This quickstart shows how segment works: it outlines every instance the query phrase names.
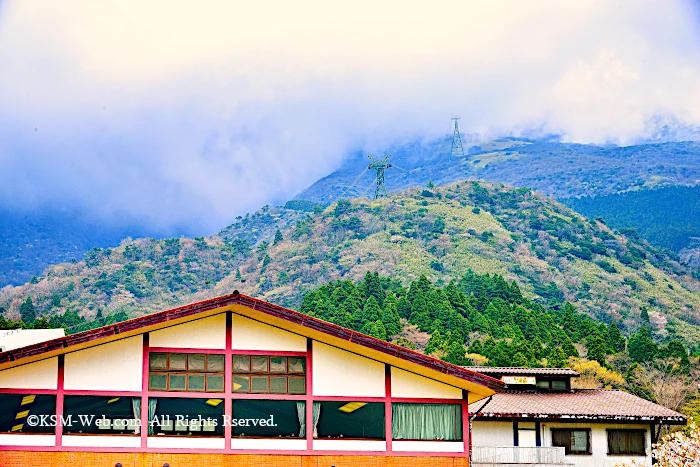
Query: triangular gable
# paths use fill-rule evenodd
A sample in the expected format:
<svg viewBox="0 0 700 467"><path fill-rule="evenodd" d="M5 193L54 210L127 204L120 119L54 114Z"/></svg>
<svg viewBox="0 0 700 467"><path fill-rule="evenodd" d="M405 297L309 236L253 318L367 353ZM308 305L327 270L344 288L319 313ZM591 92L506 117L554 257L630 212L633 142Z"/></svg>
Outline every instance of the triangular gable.
<svg viewBox="0 0 700 467"><path fill-rule="evenodd" d="M504 385L501 381L431 357L292 310L240 294L236 291L231 294L152 314L130 320L6 352L0 353L0 370L120 339L150 332L228 311L330 345L338 347L382 363L388 364L468 391L470 403L501 391Z"/></svg>

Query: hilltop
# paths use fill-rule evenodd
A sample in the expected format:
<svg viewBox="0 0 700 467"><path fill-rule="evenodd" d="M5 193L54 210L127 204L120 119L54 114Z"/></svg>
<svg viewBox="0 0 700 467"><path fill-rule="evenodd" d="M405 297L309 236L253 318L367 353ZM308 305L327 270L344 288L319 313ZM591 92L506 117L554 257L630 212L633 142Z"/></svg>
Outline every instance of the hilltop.
<svg viewBox="0 0 700 467"><path fill-rule="evenodd" d="M237 221L240 225L206 238L157 240L149 238L124 241L118 248L90 250L83 261L50 266L35 282L0 290L0 306L7 308L7 317L18 318L21 305L30 297L38 315L56 315L72 309L88 320L121 312L133 316L237 290L284 305L299 307L305 293L336 279L361 280L369 270L407 284L425 274L438 287L459 279L469 270L477 274L498 274L509 282L515 281L527 299L557 309L567 300L586 315L607 322L616 322L625 333L636 332L645 309L656 334L662 339L680 337L693 348L700 338L700 284L682 265L639 238L629 238L616 233L602 222L589 220L561 204L527 188L510 188L500 184L460 182L440 187L413 188L376 202L364 199L342 200L324 208L310 206L308 210L294 210L295 222L280 222L280 211L269 208ZM248 225L268 231L272 228L280 232L255 245L254 239L235 236Z"/></svg>

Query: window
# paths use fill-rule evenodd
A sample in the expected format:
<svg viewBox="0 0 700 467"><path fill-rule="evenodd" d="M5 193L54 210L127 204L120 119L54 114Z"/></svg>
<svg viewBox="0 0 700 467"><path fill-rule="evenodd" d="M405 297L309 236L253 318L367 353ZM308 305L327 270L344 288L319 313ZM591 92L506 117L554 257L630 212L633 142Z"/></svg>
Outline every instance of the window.
<svg viewBox="0 0 700 467"><path fill-rule="evenodd" d="M646 430L618 429L607 429L608 447L608 455L645 455L646 447Z"/></svg>
<svg viewBox="0 0 700 467"><path fill-rule="evenodd" d="M362 439L385 439L384 403L348 402L314 402L313 408L314 438L339 438Z"/></svg>
<svg viewBox="0 0 700 467"><path fill-rule="evenodd" d="M150 359L149 389L155 391L219 392L224 392L224 355L218 354L153 353L152 353Z"/></svg>
<svg viewBox="0 0 700 467"><path fill-rule="evenodd" d="M44 424L39 423L32 427L27 421L29 416L55 415L56 411L56 395L7 394L0 394L0 433L54 433L55 428L51 422Z"/></svg>
<svg viewBox="0 0 700 467"><path fill-rule="evenodd" d="M550 384L549 380L538 380L536 383L536 387L539 389L549 390L550 388Z"/></svg>
<svg viewBox="0 0 700 467"><path fill-rule="evenodd" d="M223 420L224 404L223 399L175 398L166 398L149 398L149 426L149 435L163 436L167 435L177 436L223 437Z"/></svg>
<svg viewBox="0 0 700 467"><path fill-rule="evenodd" d="M63 432L67 434L128 434L135 435L140 433L141 398L109 396L65 396L64 403L64 416L71 416L69 425L64 426Z"/></svg>
<svg viewBox="0 0 700 467"><path fill-rule="evenodd" d="M552 380L551 383L551 389L557 391L567 390L567 384L565 380Z"/></svg>
<svg viewBox="0 0 700 467"><path fill-rule="evenodd" d="M233 355L233 391L237 393L280 394L297 394L302 395L306 393L305 378L306 361L305 357L295 356Z"/></svg>
<svg viewBox="0 0 700 467"><path fill-rule="evenodd" d="M552 446L565 447L565 455L591 455L590 442L590 429L552 429Z"/></svg>
<svg viewBox="0 0 700 467"><path fill-rule="evenodd" d="M237 437L291 438L305 438L305 421L306 417L305 402L301 401L265 400L237 400L233 400L233 418L235 425L232 421L232 436Z"/></svg>
<svg viewBox="0 0 700 467"><path fill-rule="evenodd" d="M457 404L421 404L393 403L392 408L392 425L393 439L416 440L447 440L451 441L462 440L462 421L461 406Z"/></svg>

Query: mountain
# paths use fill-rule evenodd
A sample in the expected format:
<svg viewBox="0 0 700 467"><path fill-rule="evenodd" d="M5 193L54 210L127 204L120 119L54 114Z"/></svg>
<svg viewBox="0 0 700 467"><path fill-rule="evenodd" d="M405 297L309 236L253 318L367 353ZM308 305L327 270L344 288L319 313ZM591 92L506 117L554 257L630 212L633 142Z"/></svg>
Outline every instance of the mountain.
<svg viewBox="0 0 700 467"><path fill-rule="evenodd" d="M336 279L362 280L368 270L407 283L425 275L439 287L462 277L466 272L498 274L508 281L515 281L528 299L554 309L568 301L588 316L607 322L616 322L625 333L635 332L646 313L655 333L662 339L681 338L693 348L700 339L700 283L678 262L640 238L622 236L601 222L587 219L554 200L526 188L510 188L498 183L459 182L440 187L414 188L374 202L364 199L342 200L323 209L315 206L311 211L267 208L247 218L259 229L280 229L280 233L254 247L253 240L234 235L253 224L235 226L209 238L156 240L147 238L128 241L113 249L91 249L83 261L50 266L36 282L0 290L0 306L7 308L6 317L18 319L21 306L29 298L39 316L78 310L87 321L121 312L136 315L237 290L285 305L298 307L305 292ZM279 221L287 210L298 220L290 223Z"/></svg>
<svg viewBox="0 0 700 467"><path fill-rule="evenodd" d="M670 186L649 190L639 190L616 194L591 197L569 198L561 200L566 205L590 218L600 217L609 225L617 229L635 229L638 234L653 244L679 253L700 246L700 186L689 187L685 186Z"/></svg>
<svg viewBox="0 0 700 467"><path fill-rule="evenodd" d="M606 195L632 189L672 185L696 185L700 179L700 168L697 162L700 155L700 142L671 142L622 147L561 143L552 138L543 139L504 138L493 141L472 144L466 157L453 159L449 158L450 140L411 141L388 148L394 166L386 171L386 186L391 192L432 183L441 184L471 178L504 183L518 187L528 187L559 198ZM36 214L7 208L0 210L0 287L8 284L19 285L40 274L48 265L73 259L80 260L89 248L116 246L123 237L162 236L168 234L162 231L153 231L138 225L112 225L91 221L80 213L61 210ZM371 193L374 186L374 173L366 170L368 161L364 154L356 154L344 161L337 171L320 180L298 195L291 209L270 208L260 223L250 215L236 220L229 229L231 236L247 238L251 244L271 237L277 228L297 221L300 213L316 204L326 205L344 197L363 197ZM277 216L276 226L269 225L266 215ZM183 231L171 231L169 235L180 235Z"/></svg>
<svg viewBox="0 0 700 467"><path fill-rule="evenodd" d="M700 183L700 142L675 142L622 147L562 143L558 141L505 138L470 147L466 157L454 158L448 156L451 143L443 141L414 142L390 148L392 168L386 170L386 186L389 191L424 185L431 181L438 185L465 179L475 179L504 183L517 187L527 187L557 198L603 195L639 188L648 188L669 185L695 185ZM365 156L358 154L345 162L337 171L323 178L299 194L296 198L322 203L332 202L342 197L361 197L369 195L374 185L374 174L366 170L368 161Z"/></svg>

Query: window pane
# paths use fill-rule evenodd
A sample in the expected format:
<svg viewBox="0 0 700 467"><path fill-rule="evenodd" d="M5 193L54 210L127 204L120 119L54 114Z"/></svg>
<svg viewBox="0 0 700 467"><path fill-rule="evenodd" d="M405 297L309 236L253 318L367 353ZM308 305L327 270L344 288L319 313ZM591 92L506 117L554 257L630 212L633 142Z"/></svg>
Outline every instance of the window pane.
<svg viewBox="0 0 700 467"><path fill-rule="evenodd" d="M274 376L270 378L270 392L273 393L283 394L287 392L287 378L284 376Z"/></svg>
<svg viewBox="0 0 700 467"><path fill-rule="evenodd" d="M573 430L571 433L571 452L587 452L588 446L588 431L577 430Z"/></svg>
<svg viewBox="0 0 700 467"><path fill-rule="evenodd" d="M269 371L268 362L268 356L254 356L250 359L252 360L251 368L251 372L256 373L266 373Z"/></svg>
<svg viewBox="0 0 700 467"><path fill-rule="evenodd" d="M223 375L206 375L206 386L207 384L206 390L210 392L224 392L224 379Z"/></svg>
<svg viewBox="0 0 700 467"><path fill-rule="evenodd" d="M250 377L242 375L234 375L233 380L233 388L234 392L250 392Z"/></svg>
<svg viewBox="0 0 700 467"><path fill-rule="evenodd" d="M206 371L213 372L224 372L224 355L207 355L207 366Z"/></svg>
<svg viewBox="0 0 700 467"><path fill-rule="evenodd" d="M264 376L251 376L251 391L257 393L265 393L269 392L268 381L268 377Z"/></svg>
<svg viewBox="0 0 700 467"><path fill-rule="evenodd" d="M189 354L188 357L188 371L205 371L205 356L201 354Z"/></svg>
<svg viewBox="0 0 700 467"><path fill-rule="evenodd" d="M155 419L158 423L153 423L153 430L155 435L166 436L185 436L189 435L223 437L223 417L224 403L211 403L217 401L210 399L188 398L169 398L158 398L155 408ZM176 420L178 416L188 419L190 423L177 424ZM216 420L216 427L213 423L209 424L200 423L199 415L204 423L208 419Z"/></svg>
<svg viewBox="0 0 700 467"><path fill-rule="evenodd" d="M167 370L167 354L161 353L150 353L150 370Z"/></svg>
<svg viewBox="0 0 700 467"><path fill-rule="evenodd" d="M540 380L536 382L536 387L539 389L549 389L549 381L545 380Z"/></svg>
<svg viewBox="0 0 700 467"><path fill-rule="evenodd" d="M565 390L567 389L566 384L566 382L561 380L553 380L552 383L552 389L555 390Z"/></svg>
<svg viewBox="0 0 700 467"><path fill-rule="evenodd" d="M152 390L158 390L167 391L167 374L154 373L150 374L149 381L149 388Z"/></svg>
<svg viewBox="0 0 700 467"><path fill-rule="evenodd" d="M646 431L642 430L608 430L608 454L615 455L645 455L646 439Z"/></svg>
<svg viewBox="0 0 700 467"><path fill-rule="evenodd" d="M289 392L291 394L305 394L305 377L295 377L291 376L288 378Z"/></svg>
<svg viewBox="0 0 700 467"><path fill-rule="evenodd" d="M255 419L268 420L272 419L273 423L262 426L236 426L232 427L233 436L238 437L290 438L305 437L305 432L302 432L300 420L305 422L305 403L301 401L240 400L236 398L233 402L233 417L237 419Z"/></svg>
<svg viewBox="0 0 700 467"><path fill-rule="evenodd" d="M186 370L186 354L170 354L169 357L170 362L169 363L169 370Z"/></svg>
<svg viewBox="0 0 700 467"><path fill-rule="evenodd" d="M305 373L305 357L288 357L288 363L289 373Z"/></svg>
<svg viewBox="0 0 700 467"><path fill-rule="evenodd" d="M27 418L32 415L40 416L43 415L53 415L56 411L56 395L4 394L0 394L0 432L7 433L54 433L54 428L50 423L44 424L38 423L32 426L27 422Z"/></svg>
<svg viewBox="0 0 700 467"><path fill-rule="evenodd" d="M250 372L250 356L234 355L233 358L233 371L236 372L246 373Z"/></svg>
<svg viewBox="0 0 700 467"><path fill-rule="evenodd" d="M380 403L346 402L314 402L314 413L320 406L320 410L317 427L318 438L385 439L384 404Z"/></svg>
<svg viewBox="0 0 700 467"><path fill-rule="evenodd" d="M270 357L270 373L287 373L287 357Z"/></svg>
<svg viewBox="0 0 700 467"><path fill-rule="evenodd" d="M205 389L205 380L204 375L193 375L191 373L188 377L188 391L193 392L203 392Z"/></svg>
<svg viewBox="0 0 700 467"><path fill-rule="evenodd" d="M133 409L131 397L108 396L65 396L64 403L64 413L66 417L71 416L71 423L65 425L63 429L65 434L101 434L105 435L114 434L136 434L136 421ZM137 401L140 403L140 396Z"/></svg>
<svg viewBox="0 0 700 467"><path fill-rule="evenodd" d="M180 390L184 391L186 389L185 382L185 375L177 374L169 374L169 390Z"/></svg>

